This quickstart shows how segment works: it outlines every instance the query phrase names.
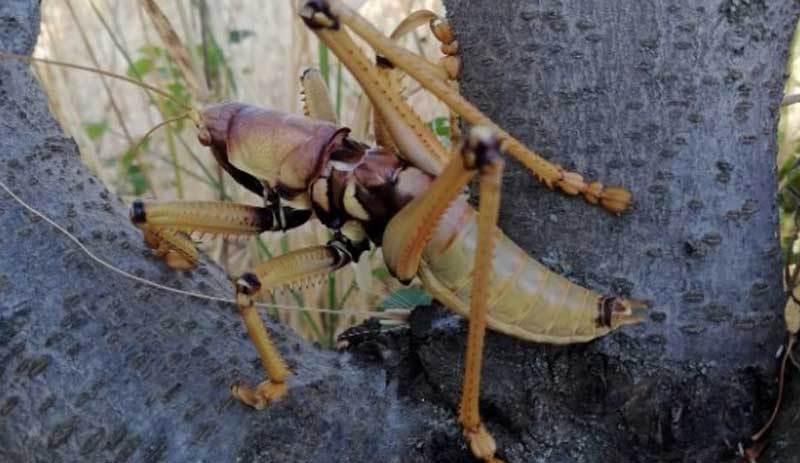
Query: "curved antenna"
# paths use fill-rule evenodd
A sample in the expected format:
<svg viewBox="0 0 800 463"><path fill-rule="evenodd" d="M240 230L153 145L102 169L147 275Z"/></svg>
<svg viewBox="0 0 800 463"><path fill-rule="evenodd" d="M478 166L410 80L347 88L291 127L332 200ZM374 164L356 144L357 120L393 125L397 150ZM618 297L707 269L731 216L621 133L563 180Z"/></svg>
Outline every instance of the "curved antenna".
<svg viewBox="0 0 800 463"><path fill-rule="evenodd" d="M26 202L15 193L10 187L0 180L0 189L5 191L12 199L28 211L40 218L54 228L77 246L81 252L93 261L109 270L126 278L160 290L189 297L236 305L236 299L211 295L167 286L139 276L122 269L98 256L85 245L82 241L60 224ZM366 311L345 308L337 309L331 309L280 304L274 304L262 302L257 302L255 306L290 311L303 311L326 314L345 314L353 316L368 316L402 322L407 320L408 310L400 308L387 309L380 311Z"/></svg>
<svg viewBox="0 0 800 463"><path fill-rule="evenodd" d="M13 59L28 62L36 62L50 65L54 65L93 73L121 80L148 90L168 99L184 108L188 111L187 116L191 117L192 113L197 111L189 104L160 89L145 82L132 78L107 71L94 68L61 61L3 52L0 52L0 58L5 59Z"/></svg>
<svg viewBox="0 0 800 463"><path fill-rule="evenodd" d="M135 158L142 146L146 141L153 133L159 129L172 123L177 122L186 118L191 118L191 109L185 113L179 116L165 120L157 124L149 130L143 135L132 149L131 154L132 158L136 159Z"/></svg>

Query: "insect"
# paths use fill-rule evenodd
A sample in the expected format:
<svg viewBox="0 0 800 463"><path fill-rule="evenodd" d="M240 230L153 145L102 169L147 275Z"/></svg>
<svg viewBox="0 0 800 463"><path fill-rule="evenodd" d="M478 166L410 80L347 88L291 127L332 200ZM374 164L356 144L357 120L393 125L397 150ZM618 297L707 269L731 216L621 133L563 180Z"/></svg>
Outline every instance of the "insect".
<svg viewBox="0 0 800 463"><path fill-rule="evenodd" d="M219 165L236 181L265 200L263 207L217 202L133 202L130 216L155 254L176 270L194 267L198 254L187 234L196 232L241 235L292 230L315 217L335 232L328 244L293 251L260 264L235 280L235 298L246 328L269 378L253 388L241 382L230 389L235 398L259 410L288 393L286 381L291 374L255 308L256 298L272 289L327 275L358 259L373 244L382 247L387 266L395 277L405 283L418 276L427 290L448 308L470 318L459 420L473 455L487 462L496 461L496 444L477 413L484 334L487 327L527 340L557 344L587 342L624 325L641 321L634 311L645 306L641 301L602 295L572 283L531 258L496 227L504 152L523 162L545 184L619 214L628 208L632 197L626 189L585 182L579 174L562 169L533 153L468 103L454 88L459 71L458 44L448 25L439 17L421 11L404 24L429 23L446 56L437 65L396 45L339 0L303 0L299 9L302 20L339 58L360 83L375 108L376 147L352 138L347 128L337 126L325 86L313 70L302 76L308 118L230 101L186 112L196 126L198 143L209 148ZM407 73L473 127L451 153L445 149L398 92L396 77L399 72ZM463 189L476 175L479 179L480 205L477 212L460 196ZM371 61L352 41L350 30L371 46L379 58Z"/></svg>

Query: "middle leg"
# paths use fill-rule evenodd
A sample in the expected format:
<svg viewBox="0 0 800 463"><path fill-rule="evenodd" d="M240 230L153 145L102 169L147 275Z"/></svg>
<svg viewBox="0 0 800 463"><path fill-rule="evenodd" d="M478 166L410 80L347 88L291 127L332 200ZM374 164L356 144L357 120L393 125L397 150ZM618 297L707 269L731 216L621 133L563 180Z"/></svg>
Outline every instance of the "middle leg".
<svg viewBox="0 0 800 463"><path fill-rule="evenodd" d="M267 291L320 279L354 261L370 246L366 237L360 230L345 226L342 231L338 231L328 244L296 250L264 262L236 280L236 303L249 336L257 351L268 378L253 388L241 381L230 387L233 397L259 410L286 394L290 370L272 341L261 318L255 308L255 300Z"/></svg>

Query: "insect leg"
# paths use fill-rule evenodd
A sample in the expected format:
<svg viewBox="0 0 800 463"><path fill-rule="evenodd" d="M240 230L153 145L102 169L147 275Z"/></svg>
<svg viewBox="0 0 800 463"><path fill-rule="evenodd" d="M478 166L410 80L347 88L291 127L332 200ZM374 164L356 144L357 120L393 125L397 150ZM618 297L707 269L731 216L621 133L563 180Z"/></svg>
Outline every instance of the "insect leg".
<svg viewBox="0 0 800 463"><path fill-rule="evenodd" d="M288 367L270 337L263 322L255 308L255 297L261 289L257 278L253 279L249 278L251 274L246 274L236 281L236 298L237 306L249 336L259 355L262 365L265 369L270 379L262 382L255 388L250 387L242 381L231 386L231 393L233 397L259 410L264 408L270 403L285 395L287 390L286 381L290 374Z"/></svg>
<svg viewBox="0 0 800 463"><path fill-rule="evenodd" d="M443 81L437 78L420 62L420 58L389 40L369 22L340 0L307 0L306 5L312 4L314 8L327 18L327 22L339 28L342 24L348 27L371 46L375 51L388 59L396 66L406 72L468 122L473 125L482 125L491 128L503 142L505 151L521 162L540 180L551 188L557 188L570 195L582 194L589 203L598 203L612 213L622 213L630 206L631 194L622 187L605 187L599 182L586 183L580 174L564 170L561 166L548 161L526 147L514 137L501 128Z"/></svg>
<svg viewBox="0 0 800 463"><path fill-rule="evenodd" d="M321 278L355 260L368 248L368 241L355 242L344 233L338 232L327 245L311 247L294 251L266 261L236 280L236 301L247 331L259 355L262 364L268 375L269 379L260 383L256 388L252 388L242 381L230 387L233 397L257 409L262 409L285 394L287 389L286 382L290 374L289 369L270 337L254 305L258 295L266 291L305 283Z"/></svg>
<svg viewBox="0 0 800 463"><path fill-rule="evenodd" d="M427 10L418 10L411 13L399 23L390 35L389 39L397 43L401 38L420 26L429 25L437 40L445 46L450 45L453 41L452 33L447 37L447 31L439 25L441 24L446 28L446 23L443 18L431 11ZM439 63L435 63L420 55L415 55L418 57L420 65L425 67L428 73L444 81L449 79L447 70ZM443 50L446 55L450 54ZM384 56L379 59L386 59ZM436 29L433 24L437 25Z"/></svg>
<svg viewBox="0 0 800 463"><path fill-rule="evenodd" d="M153 250L154 256L159 259L163 259L168 266L177 270L188 270L196 266L199 258L199 254L194 244L187 234L174 230L142 227L144 242Z"/></svg>
<svg viewBox="0 0 800 463"><path fill-rule="evenodd" d="M418 63L427 67L427 72L446 83L457 93L459 92L458 78L461 71L461 60L458 56L459 45L448 22L434 12L426 10L420 10L412 13L397 26L390 36L390 40L397 42L399 38L420 26L427 24L434 36L441 44L440 49L445 56L437 63L432 63L428 66L423 64L429 62L422 56L418 56ZM460 143L460 131L458 115L450 108L449 131L451 146L456 148ZM389 60L382 57L385 63L390 64Z"/></svg>
<svg viewBox="0 0 800 463"><path fill-rule="evenodd" d="M429 237L436 228L440 219L454 199L462 192L464 187L476 173L481 173L481 203L478 224L478 246L472 273L473 277L470 312L470 328L467 346L466 367L463 399L461 403L460 420L464 428L464 433L475 455L488 461L492 461L495 448L494 441L480 421L477 408L479 379L491 275L491 262L495 236L494 229L498 212L500 180L502 171L502 160L499 153L499 143L489 128L477 127L472 129L461 151L461 155L453 158L445 168L441 175L434 179L424 194L418 196L403 208L390 222L383 236L383 253L388 267L396 277L402 281L410 280L416 273Z"/></svg>
<svg viewBox="0 0 800 463"><path fill-rule="evenodd" d="M481 421L479 413L479 393L480 379L492 269L492 258L496 237L496 226L500 203L500 195L503 161L500 154L499 143L490 130L483 128L471 130L469 147L471 151L468 155L474 157L476 166L480 172L480 200L478 220L478 238L472 277L469 324L462 395L459 414L459 420L464 429L464 434L474 455L488 462L498 461L494 458L496 443Z"/></svg>
<svg viewBox="0 0 800 463"><path fill-rule="evenodd" d="M393 275L401 281L408 282L416 276L423 252L431 234L436 228L440 219L455 198L463 192L464 188L477 171L468 141L462 149L462 156L455 156L448 163L442 173L431 182L424 194L419 195L406 205L391 219L383 234L382 248L385 262Z"/></svg>
<svg viewBox="0 0 800 463"><path fill-rule="evenodd" d="M427 72L451 86L454 90L458 92L458 84L457 80L461 66L460 58L457 57L458 45L447 22L434 12L427 10L419 10L412 13L400 22L391 34L389 39L396 42L419 27L427 25L441 45L441 51L445 56L437 63L429 61L424 55L415 55L420 65L425 67ZM388 85L392 87L400 95L402 88L400 81L403 74L401 70L395 68L391 61L378 54L376 63L378 73ZM396 143L392 140L390 131L386 128L381 119L380 112L376 108L374 112L374 122L377 144L396 148ZM451 109L449 120L449 131L451 147L456 148L460 143L460 133L458 117Z"/></svg>
<svg viewBox="0 0 800 463"><path fill-rule="evenodd" d="M320 71L315 68L307 68L300 77L301 86L303 87L302 94L305 115L313 119L328 121L335 124L337 120L336 112L333 105L328 88Z"/></svg>
<svg viewBox="0 0 800 463"><path fill-rule="evenodd" d="M391 148L396 152L400 151L393 139L390 130L381 117L381 109L371 104L369 98L360 99L352 125L353 133L357 139L365 139L367 134L370 116L373 122L375 139L376 143L381 146ZM382 86L387 88L389 93L402 97L402 86L400 85L401 73L394 68L389 61L377 55L375 66L377 75ZM433 21L440 21L439 15L427 10L420 10L412 13L397 26L391 36L391 40L398 40L408 33L421 26L429 24ZM430 72L442 79L447 79L447 72L444 66L424 60ZM402 117L402 113L397 116Z"/></svg>
<svg viewBox="0 0 800 463"><path fill-rule="evenodd" d="M460 94L460 89L459 78L461 73L462 65L461 59L458 55L459 45L448 22L440 17L430 22L430 27L434 35L441 43L441 51L445 56L440 61L440 65L447 74L447 83L455 93ZM461 141L460 119L458 114L451 108L449 108L450 113L449 120L449 133L451 146L458 146Z"/></svg>
<svg viewBox="0 0 800 463"><path fill-rule="evenodd" d="M380 76L373 63L353 41L348 32L338 27L337 23L326 16L323 0L308 0L300 7L300 14L306 23L341 61L359 82L374 107L380 112L382 120L397 145L399 154L415 166L430 174L438 175L449 156L445 149L426 125L403 98Z"/></svg>
<svg viewBox="0 0 800 463"><path fill-rule="evenodd" d="M181 201L177 202L146 202L138 200L133 203L130 215L132 221L143 230L145 241L155 252L156 256L162 258L173 268L184 269L193 267L197 261L197 252L188 236L193 233L210 234L217 234L226 236L256 234L266 231L278 231L296 227L306 222L311 216L311 210L295 209L284 206L282 210L224 202Z"/></svg>

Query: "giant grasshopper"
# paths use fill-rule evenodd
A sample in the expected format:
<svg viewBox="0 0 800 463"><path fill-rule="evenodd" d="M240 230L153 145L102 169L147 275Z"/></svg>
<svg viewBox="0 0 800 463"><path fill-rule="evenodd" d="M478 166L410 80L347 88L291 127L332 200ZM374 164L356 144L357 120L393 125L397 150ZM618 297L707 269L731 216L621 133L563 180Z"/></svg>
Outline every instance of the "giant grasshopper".
<svg viewBox="0 0 800 463"><path fill-rule="evenodd" d="M457 41L446 22L432 13L418 12L403 24L408 28L428 22L446 57L436 64L397 45L340 0L303 0L299 8L301 19L355 76L374 107L375 148L353 138L347 128L337 126L325 86L314 72L303 74L308 118L235 102L220 103L186 113L196 125L198 143L209 148L217 162L234 180L264 199L264 207L217 202L133 202L130 219L142 230L146 243L172 268L192 268L198 255L187 234L196 233L243 235L292 230L315 217L335 232L328 244L293 251L266 262L235 279L236 304L269 378L254 387L241 383L231 387L233 397L259 410L286 394L289 371L254 306L258 297L269 290L323 276L359 259L370 243L382 247L386 266L399 281L408 282L415 277L446 307L470 319L459 420L473 455L486 461L495 461L496 444L479 417L478 398L485 326L525 340L556 344L587 342L624 325L641 321L634 311L645 306L641 301L602 295L572 283L531 258L496 227L504 152L521 161L544 184L619 214L628 208L632 198L626 189L585 182L582 176L544 160L499 127L458 94L456 83L460 68ZM473 127L450 154L399 94L396 77L402 72L413 78ZM476 212L460 194L473 177L479 176L480 208ZM351 31L376 50L377 60L372 60L352 41Z"/></svg>

